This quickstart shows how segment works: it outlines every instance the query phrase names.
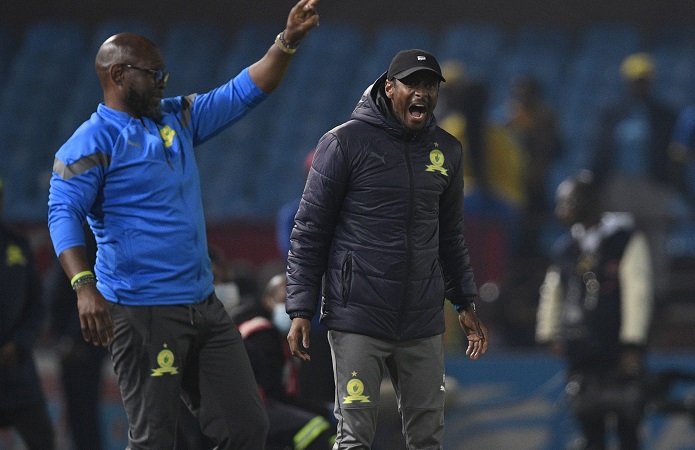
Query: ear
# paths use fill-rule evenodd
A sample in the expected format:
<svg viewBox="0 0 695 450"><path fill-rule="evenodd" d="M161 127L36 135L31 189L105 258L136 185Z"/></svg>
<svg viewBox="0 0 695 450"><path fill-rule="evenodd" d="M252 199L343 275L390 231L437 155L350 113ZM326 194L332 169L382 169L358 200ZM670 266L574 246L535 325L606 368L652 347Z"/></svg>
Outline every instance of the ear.
<svg viewBox="0 0 695 450"><path fill-rule="evenodd" d="M123 82L124 75L125 73L123 65L119 64L113 64L109 69L110 77L114 84L121 85Z"/></svg>
<svg viewBox="0 0 695 450"><path fill-rule="evenodd" d="M393 91L395 87L395 82L387 79L385 82L385 90L386 96L390 99L392 99Z"/></svg>

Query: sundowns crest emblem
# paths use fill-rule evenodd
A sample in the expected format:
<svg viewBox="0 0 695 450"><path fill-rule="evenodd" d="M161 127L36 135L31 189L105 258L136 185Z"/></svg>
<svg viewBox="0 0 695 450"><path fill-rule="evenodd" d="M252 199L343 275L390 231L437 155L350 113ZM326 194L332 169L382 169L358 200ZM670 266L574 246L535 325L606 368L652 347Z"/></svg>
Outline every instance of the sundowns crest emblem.
<svg viewBox="0 0 695 450"><path fill-rule="evenodd" d="M168 148L172 146L173 144L173 140L176 135L176 133L172 128L167 125L160 129L159 132L165 147Z"/></svg>
<svg viewBox="0 0 695 450"><path fill-rule="evenodd" d="M435 171L439 172L445 176L448 176L447 169L443 168L444 160L444 155L440 150L435 148L436 149L431 150L429 156L430 161L432 164L426 166L426 171L431 172L435 172Z"/></svg>
<svg viewBox="0 0 695 450"><path fill-rule="evenodd" d="M164 373L168 373L172 375L178 374L178 368L173 366L174 362L174 355L172 351L168 349L166 344L164 344L164 348L158 353L157 358L157 363L160 367L156 369L152 369L151 377L159 376L163 376Z"/></svg>
<svg viewBox="0 0 695 450"><path fill-rule="evenodd" d="M357 372L352 371L352 378L348 382L346 388L347 388L348 396L344 397L344 404L350 404L357 401L364 403L370 403L369 396L363 395L364 391L364 387L363 383L360 379L356 378Z"/></svg>

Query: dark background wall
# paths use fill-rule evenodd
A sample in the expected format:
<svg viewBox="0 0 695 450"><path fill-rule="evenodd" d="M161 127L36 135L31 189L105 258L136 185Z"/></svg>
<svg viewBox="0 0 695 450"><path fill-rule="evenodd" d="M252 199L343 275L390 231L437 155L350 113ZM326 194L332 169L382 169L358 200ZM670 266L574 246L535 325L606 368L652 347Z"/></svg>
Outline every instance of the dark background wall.
<svg viewBox="0 0 695 450"><path fill-rule="evenodd" d="M576 28L592 22L621 22L634 24L647 31L669 24L695 25L695 2L689 0L483 0L323 0L319 6L323 20L352 21L374 28L387 23L402 23L434 28L459 21L481 21L497 23L511 29L520 25L537 24L549 24L569 28ZM283 23L289 8L295 2L288 0L258 0L240 1L206 0L191 1L187 0L158 1L136 0L108 1L102 0L4 1L0 21L5 21L20 29L30 22L49 18L72 19L87 24L110 18L140 18L149 22L158 18L163 22L193 20L231 26L253 22Z"/></svg>

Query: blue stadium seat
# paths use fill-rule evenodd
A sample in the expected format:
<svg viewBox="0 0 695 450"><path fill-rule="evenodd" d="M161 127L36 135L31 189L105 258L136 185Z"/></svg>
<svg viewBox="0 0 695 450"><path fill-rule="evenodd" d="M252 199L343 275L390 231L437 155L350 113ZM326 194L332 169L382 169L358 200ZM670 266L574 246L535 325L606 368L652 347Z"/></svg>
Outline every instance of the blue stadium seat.
<svg viewBox="0 0 695 450"><path fill-rule="evenodd" d="M642 48L643 40L638 28L636 26L618 23L599 23L587 27L582 33L579 44L580 51L588 52L602 59L605 57L611 58L617 54L620 55L638 51Z"/></svg>
<svg viewBox="0 0 695 450"><path fill-rule="evenodd" d="M436 56L443 62L449 59L458 59L464 63L467 71L471 77L481 79L489 79L493 74L501 55L506 45L506 35L497 25L466 22L449 26L442 31Z"/></svg>
<svg viewBox="0 0 695 450"><path fill-rule="evenodd" d="M172 72L167 87L167 95L172 96L206 92L216 86L216 77L221 55L225 54L229 45L228 38L219 28L211 25L195 23L183 23L171 25L162 47L168 71Z"/></svg>
<svg viewBox="0 0 695 450"><path fill-rule="evenodd" d="M26 30L8 73L1 100L3 107L0 111L0 128L4 141L4 150L12 162L11 170L21 174L21 179L13 178L14 187L20 186L17 195L7 211L8 219L45 220L47 186L45 180L51 169L54 155L59 143L57 131L62 112L70 91L66 86L72 86L76 75L81 69L85 60L84 45L87 34L84 28L74 23L46 21L31 24Z"/></svg>
<svg viewBox="0 0 695 450"><path fill-rule="evenodd" d="M11 29L11 28L0 23L0 96L5 86L8 72L16 51L18 38Z"/></svg>
<svg viewBox="0 0 695 450"><path fill-rule="evenodd" d="M576 35L565 28L550 26L531 25L523 28L516 32L514 41L515 41L517 50L523 53L528 54L538 51L545 53L549 53L561 59L567 58L574 50Z"/></svg>

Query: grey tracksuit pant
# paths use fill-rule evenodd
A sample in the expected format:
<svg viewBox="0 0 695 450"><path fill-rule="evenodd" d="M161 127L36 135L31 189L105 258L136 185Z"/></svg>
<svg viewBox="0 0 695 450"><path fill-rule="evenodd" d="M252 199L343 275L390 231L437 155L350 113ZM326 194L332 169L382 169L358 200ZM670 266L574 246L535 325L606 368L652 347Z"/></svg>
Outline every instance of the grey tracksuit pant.
<svg viewBox="0 0 695 450"><path fill-rule="evenodd" d="M268 430L268 420L241 335L219 300L213 294L200 303L188 305L146 306L128 306L110 303L110 312L115 325L115 338L109 345L129 423L129 450L161 450L174 448L180 396L198 420L202 430L221 450L258 450L263 448Z"/></svg>
<svg viewBox="0 0 695 450"><path fill-rule="evenodd" d="M444 423L444 367L442 335L408 341L387 341L361 335L330 330L328 334L332 352L336 390L335 413L338 423L336 442L333 450L370 449L375 434L381 381L386 366L394 386L399 410L402 419L404 436L409 450L442 450Z"/></svg>

